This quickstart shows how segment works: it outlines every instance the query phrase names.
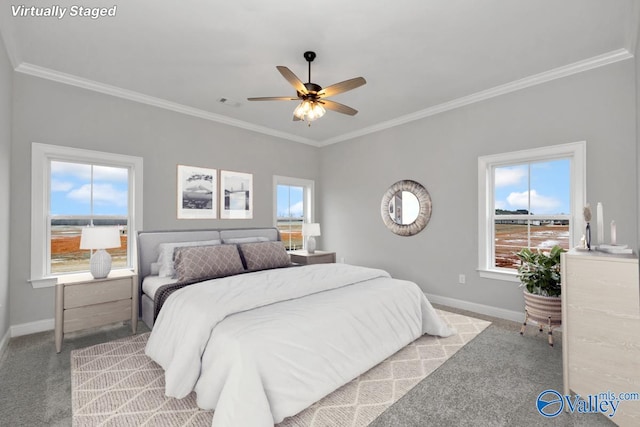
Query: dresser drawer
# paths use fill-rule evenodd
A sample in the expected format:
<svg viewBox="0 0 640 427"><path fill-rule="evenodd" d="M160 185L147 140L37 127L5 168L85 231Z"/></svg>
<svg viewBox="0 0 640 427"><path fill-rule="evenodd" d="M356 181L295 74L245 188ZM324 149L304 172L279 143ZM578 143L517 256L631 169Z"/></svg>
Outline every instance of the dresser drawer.
<svg viewBox="0 0 640 427"><path fill-rule="evenodd" d="M567 278L564 280L571 284L565 288L572 307L583 308L587 307L595 311L599 311L604 317L628 317L640 319L640 288L637 281L638 274L637 269L637 263L621 262L614 260L589 259L571 258L571 267L566 270ZM606 276L601 272L607 265L608 267Z"/></svg>
<svg viewBox="0 0 640 427"><path fill-rule="evenodd" d="M120 279L104 281L89 284L67 285L64 290L64 310L68 309L107 302L129 299L132 297L132 278L120 278Z"/></svg>

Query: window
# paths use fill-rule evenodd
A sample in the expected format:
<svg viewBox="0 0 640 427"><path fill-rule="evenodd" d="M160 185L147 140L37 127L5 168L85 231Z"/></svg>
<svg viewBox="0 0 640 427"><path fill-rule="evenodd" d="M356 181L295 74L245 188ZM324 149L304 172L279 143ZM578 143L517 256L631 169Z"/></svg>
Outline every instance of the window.
<svg viewBox="0 0 640 427"><path fill-rule="evenodd" d="M128 234L129 214L128 210L129 168L50 160L49 191L49 254L46 274L53 275L63 273L89 271L89 251L79 249L82 228L89 225L102 226L118 226L121 236L121 247L107 250L112 257L112 268L120 268L131 267L128 248Z"/></svg>
<svg viewBox="0 0 640 427"><path fill-rule="evenodd" d="M576 143L481 157L478 162L479 190L479 268L481 276L509 280L517 280L516 274L518 259L514 254L524 247L546 250L557 244L566 249L576 245L582 234L582 209L585 204L585 159L586 143Z"/></svg>
<svg viewBox="0 0 640 427"><path fill-rule="evenodd" d="M81 230L88 225L117 226L120 230L122 247L108 250L112 257L112 268L135 268L134 238L136 231L142 228L142 158L34 143L32 153L32 208L31 281L34 287L51 286L60 275L89 271L90 252L79 249Z"/></svg>
<svg viewBox="0 0 640 427"><path fill-rule="evenodd" d="M304 245L302 233L302 224L305 222L309 223L313 221L312 209L314 197L313 193L314 185L314 181L287 177L274 176L274 220L276 227L280 230L281 239L284 243L287 250L303 249Z"/></svg>

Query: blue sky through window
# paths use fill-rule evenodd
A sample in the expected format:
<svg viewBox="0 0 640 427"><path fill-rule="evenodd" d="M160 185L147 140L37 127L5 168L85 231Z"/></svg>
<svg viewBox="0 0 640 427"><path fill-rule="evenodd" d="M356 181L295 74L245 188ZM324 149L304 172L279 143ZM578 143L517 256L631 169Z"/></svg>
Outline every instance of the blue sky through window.
<svg viewBox="0 0 640 427"><path fill-rule="evenodd" d="M303 204L304 191L303 187L283 185L277 185L277 217L300 218L304 218L304 202Z"/></svg>
<svg viewBox="0 0 640 427"><path fill-rule="evenodd" d="M532 214L543 215L551 215L570 214L571 197L570 192L570 159L560 159L519 165L500 167L496 167L494 180L495 186L495 209L502 209L510 211L521 209L529 210Z"/></svg>
<svg viewBox="0 0 640 427"><path fill-rule="evenodd" d="M50 212L53 215L91 215L91 198L93 190L93 215L105 215L128 216L128 169L124 168L101 166L93 166L93 189L91 183L92 175L92 166L87 164L51 161L51 173Z"/></svg>

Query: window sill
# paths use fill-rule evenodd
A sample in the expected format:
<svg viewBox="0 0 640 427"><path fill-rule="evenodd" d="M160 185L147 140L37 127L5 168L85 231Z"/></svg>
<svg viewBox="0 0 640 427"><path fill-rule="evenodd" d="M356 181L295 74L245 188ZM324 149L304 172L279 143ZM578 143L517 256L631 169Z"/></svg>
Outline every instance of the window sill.
<svg viewBox="0 0 640 427"><path fill-rule="evenodd" d="M478 269L480 277L490 279L511 282L520 283L519 279L516 272L503 271L499 270L494 270Z"/></svg>
<svg viewBox="0 0 640 427"><path fill-rule="evenodd" d="M28 280L31 284L34 289L45 288L55 287L57 283L58 279L57 277L42 277L44 278L30 279Z"/></svg>

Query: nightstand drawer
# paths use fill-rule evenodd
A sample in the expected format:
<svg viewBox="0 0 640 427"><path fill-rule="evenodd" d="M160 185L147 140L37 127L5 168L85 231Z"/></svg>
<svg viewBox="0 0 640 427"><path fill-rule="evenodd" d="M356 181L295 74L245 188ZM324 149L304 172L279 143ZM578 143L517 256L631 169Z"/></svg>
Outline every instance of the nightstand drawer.
<svg viewBox="0 0 640 427"><path fill-rule="evenodd" d="M66 286L64 292L64 308L67 309L89 305L121 300L132 298L132 283L130 278L119 278L121 279L111 280L94 283L71 285Z"/></svg>
<svg viewBox="0 0 640 427"><path fill-rule="evenodd" d="M123 300L74 308L64 311L64 321L63 332L66 333L94 327L125 320L131 319L132 302L130 298Z"/></svg>

